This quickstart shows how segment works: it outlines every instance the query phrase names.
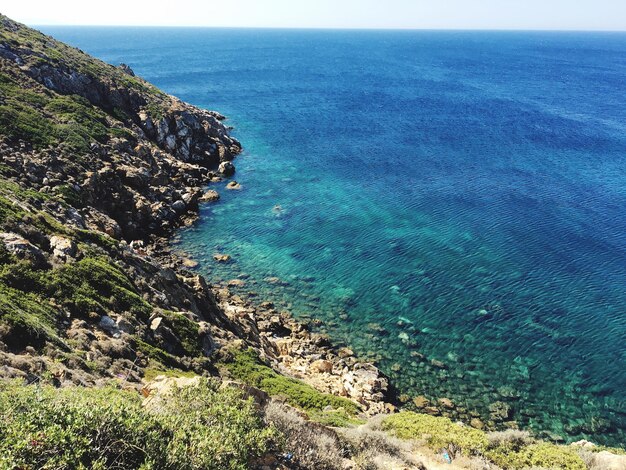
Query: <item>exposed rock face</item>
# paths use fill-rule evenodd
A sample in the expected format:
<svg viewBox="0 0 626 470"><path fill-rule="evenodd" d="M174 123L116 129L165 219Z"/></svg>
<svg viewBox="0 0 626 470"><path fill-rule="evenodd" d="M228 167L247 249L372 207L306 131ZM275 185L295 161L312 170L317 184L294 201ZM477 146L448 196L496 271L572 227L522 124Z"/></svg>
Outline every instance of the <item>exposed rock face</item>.
<svg viewBox="0 0 626 470"><path fill-rule="evenodd" d="M124 63L121 63L119 66L120 69L127 74L133 77L135 76L135 74L133 70L132 70L130 66Z"/></svg>
<svg viewBox="0 0 626 470"><path fill-rule="evenodd" d="M0 264L23 263L0 283L0 376L37 379L51 370L56 384L97 384L112 377L123 378L125 384L139 384L148 366L155 361L163 365L203 373L212 372L211 357L218 349L235 344L252 347L279 371L301 378L321 390L345 396L361 404L370 414L386 410L383 401L388 382L373 365L359 362L350 351L335 352L328 340L275 310L270 302L257 309L222 291L215 293L203 277L189 270L194 262L171 253L164 238L178 226L192 221L200 203L219 199L217 191L202 189L208 182L221 180L212 169L227 177L236 172L231 161L242 147L229 135L221 114L197 108L163 93L134 75L129 66L112 67L0 15L0 70L3 85L0 103L9 102L15 109L0 108L0 121L17 123L0 129ZM12 320L15 304L7 310L5 296L39 321L34 327ZM215 253L216 262L230 262L230 255ZM67 138L68 115L74 130L74 140ZM263 400L262 392L249 390L256 399ZM234 280L232 286L241 286L244 281ZM230 183L231 190L241 187L235 182ZM170 382L161 381L161 389Z"/></svg>
<svg viewBox="0 0 626 470"><path fill-rule="evenodd" d="M201 357L211 355L221 345L232 341L239 327L221 312L205 279L186 270L180 259L158 248L164 241L157 238L194 219L202 195L216 199L202 188L215 174L210 170L231 159L240 151L240 144L229 135L221 114L196 108L162 92L133 74L129 66L113 67L0 15L0 78L2 82L0 120L0 264L23 263L0 288L0 364L13 364L0 369L0 376L26 376L33 379L49 368L59 369L59 382L89 384L122 373L128 382L139 381L151 355L170 366L201 371L207 368ZM11 316L17 310L36 317L37 327L24 326ZM78 354L72 361L53 363L64 350ZM34 368L32 356L41 358ZM85 361L95 364L86 368Z"/></svg>
<svg viewBox="0 0 626 470"><path fill-rule="evenodd" d="M58 259L62 261L66 261L75 256L77 252L77 248L76 243L72 240L65 237L55 235L50 238L50 245L52 252L53 257Z"/></svg>
<svg viewBox="0 0 626 470"><path fill-rule="evenodd" d="M52 96L78 96L99 110L100 121L85 126L85 133L97 125L110 129L109 138L103 139L101 133L79 160L70 152L55 148L33 150L30 142L23 142L18 153L10 141L0 149L0 157L20 175L28 175L28 186L53 194L60 188L67 192L69 188L88 210L81 216L94 226L117 238L129 240L145 238L153 234L165 234L177 225L187 211L194 211L203 192L201 186L208 181L209 168L222 164L224 174L232 174L234 167L230 161L241 149L240 143L230 136L220 114L195 107L163 93L134 75L126 65L116 69L41 34L39 42L21 43L19 39L27 28L0 16L0 26L5 37L0 48L0 67L18 86ZM59 61L49 57L51 53L63 55L65 61Z"/></svg>

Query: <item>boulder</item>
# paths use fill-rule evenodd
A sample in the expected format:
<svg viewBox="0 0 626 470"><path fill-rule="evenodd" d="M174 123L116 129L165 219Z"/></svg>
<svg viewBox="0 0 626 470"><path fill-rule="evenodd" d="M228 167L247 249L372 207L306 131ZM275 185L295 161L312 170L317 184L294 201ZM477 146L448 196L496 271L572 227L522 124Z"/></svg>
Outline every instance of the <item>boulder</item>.
<svg viewBox="0 0 626 470"><path fill-rule="evenodd" d="M439 397L438 402L440 406L445 408L450 409L454 408L454 403L448 398L443 397L445 398L440 398Z"/></svg>
<svg viewBox="0 0 626 470"><path fill-rule="evenodd" d="M100 319L98 326L112 336L119 337L120 333L116 322L112 318L107 315L103 315Z"/></svg>
<svg viewBox="0 0 626 470"><path fill-rule="evenodd" d="M181 200L177 200L172 204L171 209L178 214L181 214L185 212L186 208L185 202Z"/></svg>
<svg viewBox="0 0 626 470"><path fill-rule="evenodd" d="M235 181L232 181L227 184L226 189L231 190L237 190L241 189L241 185Z"/></svg>
<svg viewBox="0 0 626 470"><path fill-rule="evenodd" d="M501 401L497 401L489 405L490 417L495 421L507 421L511 414L511 407L507 404Z"/></svg>
<svg viewBox="0 0 626 470"><path fill-rule="evenodd" d="M167 377L163 375L159 375L152 381L148 383L140 390L145 399L143 402L143 406L149 409L158 409L163 400L166 400L168 395L183 387L194 386L200 383L200 376L190 377Z"/></svg>
<svg viewBox="0 0 626 470"><path fill-rule="evenodd" d="M208 190L200 197L199 201L202 202L214 202L219 200L220 196L218 192L214 190Z"/></svg>
<svg viewBox="0 0 626 470"><path fill-rule="evenodd" d="M481 430L485 428L485 424L478 418L472 418L470 421L470 426L472 426L474 428Z"/></svg>
<svg viewBox="0 0 626 470"><path fill-rule="evenodd" d="M617 455L607 451L593 452L589 456L588 462L589 468L595 468L605 470L626 470L626 455Z"/></svg>
<svg viewBox="0 0 626 470"><path fill-rule="evenodd" d="M61 260L65 261L69 258L73 258L76 254L77 250L76 244L71 240L67 238L55 235L50 238L50 244L52 251L54 257Z"/></svg>
<svg viewBox="0 0 626 470"><path fill-rule="evenodd" d="M333 365L330 361L326 360L320 359L313 362L310 367L312 371L320 373L332 373L333 367Z"/></svg>
<svg viewBox="0 0 626 470"><path fill-rule="evenodd" d="M219 173L220 173L225 176L232 176L235 172L235 166L229 161L224 161L219 165L218 169Z"/></svg>
<svg viewBox="0 0 626 470"><path fill-rule="evenodd" d="M128 65L124 63L121 63L118 68L128 75L134 77L135 75L135 74L131 67Z"/></svg>
<svg viewBox="0 0 626 470"><path fill-rule="evenodd" d="M117 318L116 324L117 328L121 331L129 334L133 334L135 333L135 329L133 325L126 319L121 316Z"/></svg>
<svg viewBox="0 0 626 470"><path fill-rule="evenodd" d="M163 323L163 318L161 317L157 317L153 319L152 320L150 324L150 329L154 331L157 331L161 325L162 321Z"/></svg>
<svg viewBox="0 0 626 470"><path fill-rule="evenodd" d="M219 262L227 262L231 260L231 256L227 254L225 254L217 253L213 255L213 259Z"/></svg>

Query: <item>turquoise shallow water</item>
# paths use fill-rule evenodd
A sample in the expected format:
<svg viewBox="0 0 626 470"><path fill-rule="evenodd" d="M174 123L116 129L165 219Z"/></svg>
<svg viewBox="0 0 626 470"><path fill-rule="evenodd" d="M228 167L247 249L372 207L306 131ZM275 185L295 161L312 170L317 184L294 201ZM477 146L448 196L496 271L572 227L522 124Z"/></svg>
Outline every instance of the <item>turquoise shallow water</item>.
<svg viewBox="0 0 626 470"><path fill-rule="evenodd" d="M50 33L112 63L128 62L138 74L185 100L227 114L246 150L235 162L242 191L221 191L221 202L203 207L200 223L180 234L180 246L202 262L200 269L217 279L246 278L246 287L298 315L322 318L330 336L377 360L402 393L450 398L459 406L487 417L491 403L501 400L510 406L510 420L572 440L586 437L609 445L626 443L626 173L626 35L578 33L379 32L169 29L45 28ZM232 254L234 263L221 265L211 261L215 251ZM267 281L267 277L280 277L284 286Z"/></svg>

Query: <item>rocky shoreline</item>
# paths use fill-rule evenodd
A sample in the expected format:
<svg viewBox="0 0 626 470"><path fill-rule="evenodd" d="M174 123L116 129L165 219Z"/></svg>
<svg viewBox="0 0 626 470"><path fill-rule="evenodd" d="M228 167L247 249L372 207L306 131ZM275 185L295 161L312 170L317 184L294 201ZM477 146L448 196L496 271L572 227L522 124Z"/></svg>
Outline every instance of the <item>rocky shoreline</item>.
<svg viewBox="0 0 626 470"><path fill-rule="evenodd" d="M253 349L279 372L299 376L319 388L348 397L370 412L382 410L388 382L375 367L335 353L328 342L287 316L278 314L270 307L256 308L222 289L215 290L168 247L168 236L198 218L199 203L218 199L220 194L204 186L236 173L232 160L241 150L241 144L231 136L222 115L184 103L136 76L127 64L115 67L0 15L0 69L2 85L3 134L1 138L0 237L9 267L3 279L7 306L0 331L0 376L41 380L51 375L54 383L92 385L123 376L124 383L138 387L154 364L214 376L221 349L240 343ZM13 312L29 312L37 303L43 309L39 317L26 320Z"/></svg>
<svg viewBox="0 0 626 470"><path fill-rule="evenodd" d="M221 348L252 346L277 372L303 381L321 392L350 399L361 406L364 416L394 412L396 408L389 399L390 384L387 377L371 362L360 360L350 348L334 346L328 336L313 331L313 322L297 320L288 311L278 311L272 302L260 300L253 302L233 293L226 282L211 289L220 310L235 324L239 327L237 340L226 336L218 341ZM158 238L145 248L164 264L184 277L192 274L197 264L171 247L167 238ZM189 216L186 223L193 224L194 218Z"/></svg>

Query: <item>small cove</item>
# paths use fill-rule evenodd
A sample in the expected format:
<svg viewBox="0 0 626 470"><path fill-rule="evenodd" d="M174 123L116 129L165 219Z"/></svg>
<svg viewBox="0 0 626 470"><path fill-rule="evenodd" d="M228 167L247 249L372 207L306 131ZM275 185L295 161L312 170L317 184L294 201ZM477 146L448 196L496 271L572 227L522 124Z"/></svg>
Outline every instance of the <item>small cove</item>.
<svg viewBox="0 0 626 470"><path fill-rule="evenodd" d="M626 110L622 107L626 84L626 35L575 33L353 32L48 27L44 30L111 63L128 62L138 74L184 100L226 114L245 150L235 161L241 191L228 191L220 184L221 202L203 207L199 223L180 234L179 246L200 261L200 269L212 279L244 278L242 293L252 291L299 316L321 318L331 337L376 360L400 390L411 396L448 397L458 406L486 421L493 412L537 430L547 430L570 441L584 437L606 444L624 443L626 428L626 215ZM234 263L216 264L211 257L217 251L232 255Z"/></svg>

